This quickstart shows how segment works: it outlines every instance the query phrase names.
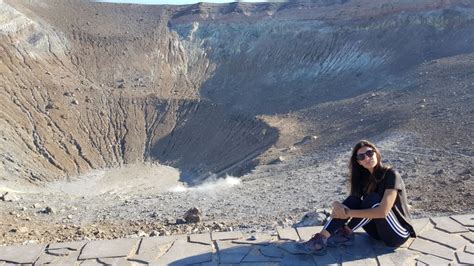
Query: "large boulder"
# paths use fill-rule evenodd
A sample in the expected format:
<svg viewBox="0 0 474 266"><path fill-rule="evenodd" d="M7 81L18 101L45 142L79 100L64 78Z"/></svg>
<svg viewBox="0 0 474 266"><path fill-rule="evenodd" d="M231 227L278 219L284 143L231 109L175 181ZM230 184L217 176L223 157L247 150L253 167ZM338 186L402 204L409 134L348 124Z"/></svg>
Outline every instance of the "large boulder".
<svg viewBox="0 0 474 266"><path fill-rule="evenodd" d="M322 209L317 209L319 210L309 212L304 215L300 221L300 222L294 224L293 227L317 226L323 225L325 224L330 213L329 214L328 210Z"/></svg>

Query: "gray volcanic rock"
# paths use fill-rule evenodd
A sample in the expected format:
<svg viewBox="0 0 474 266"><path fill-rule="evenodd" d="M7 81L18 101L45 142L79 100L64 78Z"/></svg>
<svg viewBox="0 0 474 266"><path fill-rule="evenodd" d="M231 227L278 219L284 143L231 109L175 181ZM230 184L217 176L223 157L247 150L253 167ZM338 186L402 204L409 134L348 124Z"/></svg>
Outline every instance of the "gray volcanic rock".
<svg viewBox="0 0 474 266"><path fill-rule="evenodd" d="M202 211L198 208L194 207L186 211L186 212L183 217L186 222L191 223L199 223L202 219Z"/></svg>

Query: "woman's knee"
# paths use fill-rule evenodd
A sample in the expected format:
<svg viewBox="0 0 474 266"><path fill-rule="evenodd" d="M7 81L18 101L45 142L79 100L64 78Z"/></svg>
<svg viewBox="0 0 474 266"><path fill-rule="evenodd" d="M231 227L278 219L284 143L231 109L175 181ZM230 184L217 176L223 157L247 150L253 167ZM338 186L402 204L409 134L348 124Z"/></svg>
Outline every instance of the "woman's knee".
<svg viewBox="0 0 474 266"><path fill-rule="evenodd" d="M371 208L375 207L376 204L380 203L381 199L381 197L376 193L372 193L368 195L362 200L361 206L362 204L362 208Z"/></svg>
<svg viewBox="0 0 474 266"><path fill-rule="evenodd" d="M344 205L351 209L359 209L361 206L362 200L358 197L354 196L350 195L352 196L347 197L343 202Z"/></svg>

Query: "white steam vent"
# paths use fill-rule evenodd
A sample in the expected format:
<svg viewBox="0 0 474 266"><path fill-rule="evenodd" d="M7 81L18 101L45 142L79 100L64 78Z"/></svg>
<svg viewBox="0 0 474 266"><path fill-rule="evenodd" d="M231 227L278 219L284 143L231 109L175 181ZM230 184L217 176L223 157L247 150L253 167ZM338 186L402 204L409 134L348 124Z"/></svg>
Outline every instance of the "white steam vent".
<svg viewBox="0 0 474 266"><path fill-rule="evenodd" d="M231 176L226 176L225 178L221 178L211 177L207 179L200 185L192 187L188 187L182 184L180 184L169 189L170 192L176 192L199 191L213 191L220 190L233 187L241 184L241 180L239 178Z"/></svg>

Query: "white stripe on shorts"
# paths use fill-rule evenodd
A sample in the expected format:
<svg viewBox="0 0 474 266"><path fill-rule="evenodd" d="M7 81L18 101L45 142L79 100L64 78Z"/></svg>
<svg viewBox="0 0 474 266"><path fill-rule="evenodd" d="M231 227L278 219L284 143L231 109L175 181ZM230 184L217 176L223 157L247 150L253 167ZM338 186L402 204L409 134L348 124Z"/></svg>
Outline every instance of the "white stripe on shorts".
<svg viewBox="0 0 474 266"><path fill-rule="evenodd" d="M393 231L403 238L407 238L410 235L408 231L400 225L398 221L394 215L392 211L390 211L389 215L387 215L386 219Z"/></svg>
<svg viewBox="0 0 474 266"><path fill-rule="evenodd" d="M327 230L326 229L329 225L332 220L332 216L331 218L330 216L323 228L323 230Z"/></svg>
<svg viewBox="0 0 474 266"><path fill-rule="evenodd" d="M360 227L364 226L372 220L373 219L365 218L361 220L361 222L355 226L352 230L354 231L358 229ZM377 203L375 204L370 208L374 208L380 205L380 203Z"/></svg>

